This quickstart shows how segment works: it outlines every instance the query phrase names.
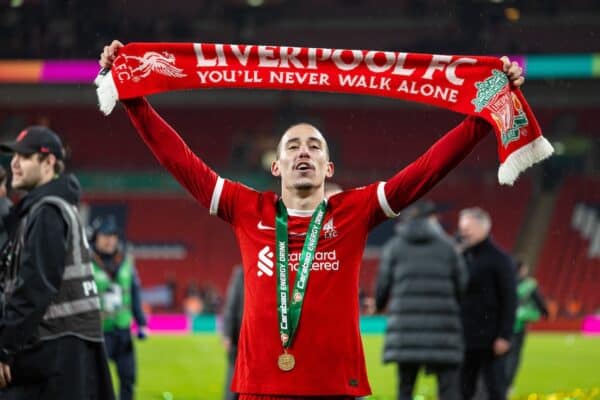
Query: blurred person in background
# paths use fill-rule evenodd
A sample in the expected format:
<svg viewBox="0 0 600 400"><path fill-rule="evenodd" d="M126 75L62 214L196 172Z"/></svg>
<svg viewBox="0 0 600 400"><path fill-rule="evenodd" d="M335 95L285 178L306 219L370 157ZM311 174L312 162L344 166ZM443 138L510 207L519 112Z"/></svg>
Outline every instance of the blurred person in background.
<svg viewBox="0 0 600 400"><path fill-rule="evenodd" d="M183 308L185 313L191 321L197 316L204 312L204 302L201 295L201 290L197 281L194 280L189 283L185 289L183 304Z"/></svg>
<svg viewBox="0 0 600 400"><path fill-rule="evenodd" d="M147 335L147 322L142 308L140 296L141 288L140 281L134 263L133 256L125 249L125 241L120 239L118 225L114 215L108 215L101 217L97 217L92 223L92 245L93 255L92 260L94 275L101 301L102 313L102 324L107 352L110 359L115 362L119 379L119 400L130 400L134 398L134 387L136 379L136 365L134 347L131 331L131 326L134 319L137 325L139 339L145 339Z"/></svg>
<svg viewBox="0 0 600 400"><path fill-rule="evenodd" d="M8 234L4 220L8 215L13 202L8 198L7 187L8 175L6 170L0 165L0 248L1 250L8 238Z"/></svg>
<svg viewBox="0 0 600 400"><path fill-rule="evenodd" d="M101 328L100 303L90 261L89 247L77 208L82 193L75 175L64 173L65 154L61 140L54 132L44 126L31 126L22 131L14 142L2 144L0 150L13 153L11 164L12 187L27 193L13 208L6 221L10 239L2 252L0 299L0 398L4 400L46 400L50 399L73 400L114 399Z"/></svg>
<svg viewBox="0 0 600 400"><path fill-rule="evenodd" d="M438 396L440 400L457 400L461 398L459 374L464 352L463 335L460 314L459 300L467 284L467 271L462 257L455 248L454 242L443 230L436 216L436 205L427 201L419 201L405 210L401 224L397 224L396 233L383 247L376 288L376 310L382 312L388 304L388 318L383 355L384 363L394 362L398 364L398 386L397 399L402 400L411 400L418 373L421 367L437 376L438 386Z"/></svg>
<svg viewBox="0 0 600 400"><path fill-rule="evenodd" d="M422 196L458 164L492 128L488 123L478 117L469 117L439 140L423 155L388 180L325 197L325 181L334 175L334 164L330 161L327 141L315 126L305 123L291 126L281 137L276 150L276 159L271 165L271 174L280 180L281 193L255 191L241 184L221 178L192 151L173 128L162 119L143 97L122 101L134 127L158 160L190 193L200 204L232 226L242 253L245 289L244 310L232 390L239 393L241 400L270 399L301 399L322 398L346 400L370 394L359 326L358 287L359 270L367 236L371 230ZM102 68L110 69L123 43L114 41L102 51L99 62ZM524 80L520 66L504 58L504 70L512 85L520 86ZM290 286L295 287L290 297Z"/></svg>
<svg viewBox="0 0 600 400"><path fill-rule="evenodd" d="M547 318L549 313L544 299L539 289L536 279L529 275L529 265L521 260L517 260L518 281L517 290L518 305L517 310L513 336L511 342L511 347L506 358L507 384L509 388L513 385L514 380L520 364L522 350L527 332L527 325L532 322L538 321L541 317Z"/></svg>
<svg viewBox="0 0 600 400"><path fill-rule="evenodd" d="M463 254L466 261L469 275L469 282L461 304L461 308L466 350L461 373L461 382L464 400L470 400L474 397L478 376L482 376L489 400L506 400L507 385L506 376L505 357L510 349L516 310L516 271L511 257L496 245L490 235L492 222L488 212L476 207L462 210L459 215L459 235L464 249Z"/></svg>
<svg viewBox="0 0 600 400"><path fill-rule="evenodd" d="M227 353L227 372L225 384L225 400L236 400L239 398L238 394L231 391L231 385L238 348L238 341L241 328L243 315L244 293L243 270L241 266L236 266L233 270L228 286L226 299L223 314L223 327L222 338L225 349Z"/></svg>

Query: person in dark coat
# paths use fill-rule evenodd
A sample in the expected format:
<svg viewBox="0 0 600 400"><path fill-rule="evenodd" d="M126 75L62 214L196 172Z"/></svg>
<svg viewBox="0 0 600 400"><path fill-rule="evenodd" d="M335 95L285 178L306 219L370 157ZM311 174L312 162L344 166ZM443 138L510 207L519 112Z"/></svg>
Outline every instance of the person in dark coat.
<svg viewBox="0 0 600 400"><path fill-rule="evenodd" d="M4 400L87 400L114 399L101 329L100 302L93 276L85 233L76 208L80 198L80 185L73 175L64 173L64 151L59 137L47 127L33 126L22 131L14 142L1 145L0 150L13 153L11 164L13 188L27 193L14 207L6 220L10 239L2 250L0 277L0 398Z"/></svg>
<svg viewBox="0 0 600 400"><path fill-rule="evenodd" d="M496 245L490 236L491 226L491 218L487 212L478 207L461 210L459 218L459 233L464 250L463 255L466 261L470 279L461 307L466 349L461 375L461 382L464 400L470 400L474 397L478 376L482 376L489 400L506 400L507 384L505 368L505 356L510 348L517 302L516 297L516 271L511 257Z"/></svg>
<svg viewBox="0 0 600 400"><path fill-rule="evenodd" d="M231 382L237 355L238 341L242 322L244 298L243 273L241 266L234 268L228 287L226 300L223 313L223 330L222 337L227 356L228 366L225 384L224 400L235 400L239 397L237 393L231 392Z"/></svg>
<svg viewBox="0 0 600 400"><path fill-rule="evenodd" d="M398 399L409 400L413 398L413 391L418 372L421 367L437 375L440 400L460 399L459 370L464 354L463 337L460 317L459 298L467 283L466 268L452 241L444 232L437 220L433 203L421 201L404 212L408 220L398 225L397 234L385 244L378 274L376 293L376 309L381 312L389 302L387 328L383 356L384 362L398 362L398 376L399 382Z"/></svg>

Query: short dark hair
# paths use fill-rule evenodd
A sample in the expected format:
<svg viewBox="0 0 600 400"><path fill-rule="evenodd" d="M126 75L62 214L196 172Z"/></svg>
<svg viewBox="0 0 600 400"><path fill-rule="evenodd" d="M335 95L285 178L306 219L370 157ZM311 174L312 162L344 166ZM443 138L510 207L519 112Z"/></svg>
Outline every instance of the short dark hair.
<svg viewBox="0 0 600 400"><path fill-rule="evenodd" d="M276 148L276 160L278 160L283 146L283 138L285 134L290 130L296 127L301 126L309 126L316 130L323 138L324 149L328 160L331 161L328 142L324 136L317 127L311 124L302 122L291 125L288 129L287 127L286 131L281 135Z"/></svg>

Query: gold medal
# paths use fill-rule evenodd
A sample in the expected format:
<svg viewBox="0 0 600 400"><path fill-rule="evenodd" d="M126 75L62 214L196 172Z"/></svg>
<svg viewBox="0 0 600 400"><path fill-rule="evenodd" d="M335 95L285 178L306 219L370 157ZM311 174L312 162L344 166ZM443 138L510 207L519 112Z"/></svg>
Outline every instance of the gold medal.
<svg viewBox="0 0 600 400"><path fill-rule="evenodd" d="M282 353L278 358L278 367L283 371L290 371L294 368L295 364L295 359L293 355L286 353Z"/></svg>

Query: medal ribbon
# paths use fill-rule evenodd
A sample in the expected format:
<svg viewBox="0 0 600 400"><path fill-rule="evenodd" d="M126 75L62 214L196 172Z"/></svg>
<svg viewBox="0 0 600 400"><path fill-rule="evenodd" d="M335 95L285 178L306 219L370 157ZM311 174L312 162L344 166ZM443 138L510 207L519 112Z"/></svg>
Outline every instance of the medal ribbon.
<svg viewBox="0 0 600 400"><path fill-rule="evenodd" d="M297 273L290 302L289 289L289 266L288 261L289 257L288 244L288 218L287 209L280 199L277 204L276 227L276 257L278 276L277 286L279 327L282 346L287 349L291 344L293 337L297 329L310 273L324 219L326 208L326 201L321 202L312 215L299 261L299 269Z"/></svg>

